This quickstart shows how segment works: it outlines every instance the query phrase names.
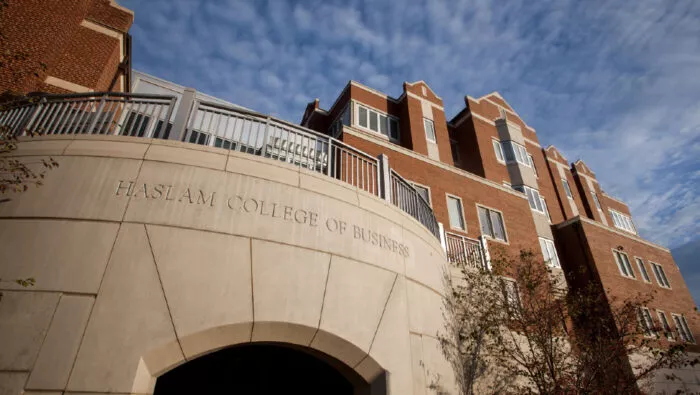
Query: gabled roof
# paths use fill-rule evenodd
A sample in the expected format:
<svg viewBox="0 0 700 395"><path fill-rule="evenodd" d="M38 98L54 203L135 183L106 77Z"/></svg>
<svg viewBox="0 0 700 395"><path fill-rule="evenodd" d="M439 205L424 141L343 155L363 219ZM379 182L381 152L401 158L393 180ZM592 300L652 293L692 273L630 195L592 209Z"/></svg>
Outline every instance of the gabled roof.
<svg viewBox="0 0 700 395"><path fill-rule="evenodd" d="M404 82L404 84L411 86L422 84L432 93L432 95L436 97L437 99L442 100L442 98L436 94L424 80L417 80L419 81L411 82Z"/></svg>
<svg viewBox="0 0 700 395"><path fill-rule="evenodd" d="M569 162L554 145L550 145L544 150L549 154L551 154L553 158L558 160L562 160L567 163Z"/></svg>
<svg viewBox="0 0 700 395"><path fill-rule="evenodd" d="M579 166L585 171L595 176L595 174L585 163L582 159L578 159L572 164L575 166Z"/></svg>
<svg viewBox="0 0 700 395"><path fill-rule="evenodd" d="M485 101L502 109L507 113L516 117L522 122L525 127L531 131L536 133L536 130L525 122L524 120L503 97L501 94L496 91L487 94L482 96L478 98L475 98L469 95L465 96L465 101L472 101L478 103Z"/></svg>

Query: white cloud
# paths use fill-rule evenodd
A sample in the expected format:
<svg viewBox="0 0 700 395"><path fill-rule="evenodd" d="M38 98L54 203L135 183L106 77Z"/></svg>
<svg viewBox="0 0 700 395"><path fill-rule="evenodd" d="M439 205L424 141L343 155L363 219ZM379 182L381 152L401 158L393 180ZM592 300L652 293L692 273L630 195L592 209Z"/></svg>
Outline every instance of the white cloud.
<svg viewBox="0 0 700 395"><path fill-rule="evenodd" d="M399 95L402 81L426 80L444 100L449 117L463 107L463 95L478 96L498 89L529 124L535 127L543 144L556 144L572 159L583 158L596 173L605 189L629 202L638 227L647 238L673 246L700 234L699 188L697 176L700 166L700 3L695 0L633 2L594 0L584 2L569 0L537 2L513 0L506 5L488 0L444 1L334 0L293 4L285 1L152 1L122 0L124 5L137 11L133 31L135 67L257 110L297 121L303 112L305 101L320 97L323 106L329 106L349 79L356 79L393 95Z"/></svg>

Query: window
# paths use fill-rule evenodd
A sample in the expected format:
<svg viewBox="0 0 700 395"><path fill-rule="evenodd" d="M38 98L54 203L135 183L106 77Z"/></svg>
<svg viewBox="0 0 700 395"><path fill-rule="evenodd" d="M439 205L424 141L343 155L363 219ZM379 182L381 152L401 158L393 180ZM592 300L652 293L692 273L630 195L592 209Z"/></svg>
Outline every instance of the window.
<svg viewBox="0 0 700 395"><path fill-rule="evenodd" d="M329 135L335 138L341 135L343 125L350 126L350 107L346 106L341 114L336 119L331 126L329 131Z"/></svg>
<svg viewBox="0 0 700 395"><path fill-rule="evenodd" d="M667 288L671 288L670 284L666 276L663 268L661 265L651 262L649 262L655 275L658 284L662 287Z"/></svg>
<svg viewBox="0 0 700 395"><path fill-rule="evenodd" d="M551 219L546 202L544 198L541 198L541 201L546 215L549 223L551 223Z"/></svg>
<svg viewBox="0 0 700 395"><path fill-rule="evenodd" d="M651 281L643 261L642 259L637 257L635 259L639 269L644 281L650 283Z"/></svg>
<svg viewBox="0 0 700 395"><path fill-rule="evenodd" d="M427 140L434 143L436 142L436 137L434 128L434 124L432 120L426 119L424 117L424 126Z"/></svg>
<svg viewBox="0 0 700 395"><path fill-rule="evenodd" d="M426 187L418 184L412 183L411 183L418 193L425 201L427 203L431 206L430 192L429 188Z"/></svg>
<svg viewBox="0 0 700 395"><path fill-rule="evenodd" d="M506 141L501 144L503 145L506 161L507 162L517 162L526 166L530 167L530 160L529 155L525 147L519 144L515 143L511 141Z"/></svg>
<svg viewBox="0 0 700 395"><path fill-rule="evenodd" d="M682 341L687 342L695 343L695 340L690 330L685 317L681 315L676 314L672 314L672 318L676 327L679 337Z"/></svg>
<svg viewBox="0 0 700 395"><path fill-rule="evenodd" d="M552 240L543 238L539 238L539 240L543 256L546 264L552 267L557 267L557 268L561 267L557 254L556 249Z"/></svg>
<svg viewBox="0 0 700 395"><path fill-rule="evenodd" d="M513 279L507 278L501 278L501 283L505 305L509 315L511 317L517 312L520 307L520 299L517 284Z"/></svg>
<svg viewBox="0 0 700 395"><path fill-rule="evenodd" d="M592 198L596 207L599 211L602 211L602 207L601 206L598 198L596 193L592 191L591 192Z"/></svg>
<svg viewBox="0 0 700 395"><path fill-rule="evenodd" d="M529 160L531 168L532 168L536 178L538 178L538 173L536 168L534 164L534 160L532 155L527 155L529 156Z"/></svg>
<svg viewBox="0 0 700 395"><path fill-rule="evenodd" d="M493 146L497 161L504 163L505 163L503 150L502 146L500 142L496 140L492 140Z"/></svg>
<svg viewBox="0 0 700 395"><path fill-rule="evenodd" d="M214 142L214 146L217 147L226 149L235 150L237 145L234 141L229 140L218 137L216 137Z"/></svg>
<svg viewBox="0 0 700 395"><path fill-rule="evenodd" d="M654 325L652 317L648 308L644 307L640 307L637 311L640 328L644 331L645 336L650 337L655 337Z"/></svg>
<svg viewBox="0 0 700 395"><path fill-rule="evenodd" d="M497 240L506 241L506 235L502 215L500 212L482 207L477 205L478 214L481 227L481 233L484 235Z"/></svg>
<svg viewBox="0 0 700 395"><path fill-rule="evenodd" d="M661 324L661 328L663 331L666 337L669 341L673 341L674 339L673 333L666 316L664 312L659 310L657 310L657 314L659 318L659 320Z"/></svg>
<svg viewBox="0 0 700 395"><path fill-rule="evenodd" d="M567 180L562 178L562 181L563 185L566 195L569 199L573 199L572 193L568 182Z"/></svg>
<svg viewBox="0 0 700 395"><path fill-rule="evenodd" d="M451 228L460 230L465 231L466 229L464 219L462 204L460 199L456 197L448 195L447 198L449 219Z"/></svg>
<svg viewBox="0 0 700 395"><path fill-rule="evenodd" d="M614 226L625 231L636 234L636 229L630 217L617 211L610 209L609 211L611 215L613 222Z"/></svg>
<svg viewBox="0 0 700 395"><path fill-rule="evenodd" d="M623 276L631 278L636 278L631 265L628 258L627 254L618 250L613 250L614 257L620 271Z"/></svg>
<svg viewBox="0 0 700 395"><path fill-rule="evenodd" d="M197 144L202 145L209 145L209 141L210 135L205 133L200 132L193 130L191 130L188 142Z"/></svg>
<svg viewBox="0 0 700 395"><path fill-rule="evenodd" d="M390 116L357 104L357 124L361 127L381 134L393 140L399 140L400 137L398 121L395 117ZM350 113L347 114L343 113L340 119L344 125L347 119L349 125Z"/></svg>
<svg viewBox="0 0 700 395"><path fill-rule="evenodd" d="M536 189L531 188L527 186L520 185L513 188L526 194L530 206L532 210L545 214L545 207L543 203L543 200Z"/></svg>

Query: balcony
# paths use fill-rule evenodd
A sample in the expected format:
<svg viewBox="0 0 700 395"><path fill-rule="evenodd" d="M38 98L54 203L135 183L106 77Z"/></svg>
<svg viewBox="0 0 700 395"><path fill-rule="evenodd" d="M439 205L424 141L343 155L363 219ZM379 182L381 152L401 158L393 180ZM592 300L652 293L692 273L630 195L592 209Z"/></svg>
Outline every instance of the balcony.
<svg viewBox="0 0 700 395"><path fill-rule="evenodd" d="M99 134L175 140L226 149L285 162L347 183L370 194L383 198L413 217L439 239L440 230L432 210L410 183L389 167L389 160L385 155L375 158L340 141L326 135L271 117L249 111L196 100L188 103L173 96L117 93L88 93L90 94L49 95L16 102L3 106L0 110L0 125L5 133L19 136L37 133L53 135L74 134Z"/></svg>
<svg viewBox="0 0 700 395"><path fill-rule="evenodd" d="M448 262L460 268L465 267L476 269L488 269L488 259L486 255L486 250L480 241L448 232L445 232L445 239L446 251Z"/></svg>

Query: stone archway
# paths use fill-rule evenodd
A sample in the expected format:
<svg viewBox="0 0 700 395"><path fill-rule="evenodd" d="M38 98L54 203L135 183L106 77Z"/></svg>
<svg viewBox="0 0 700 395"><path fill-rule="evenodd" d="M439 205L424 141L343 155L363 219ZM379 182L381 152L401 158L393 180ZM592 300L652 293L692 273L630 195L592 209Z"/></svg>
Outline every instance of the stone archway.
<svg viewBox="0 0 700 395"><path fill-rule="evenodd" d="M309 348L283 343L260 342L243 344L223 349L200 357L183 364L157 378L154 395L172 395L200 393L214 394L235 393L262 395L288 393L348 395L378 393L374 391L370 392L370 385L352 369L340 361L328 355Z"/></svg>
<svg viewBox="0 0 700 395"><path fill-rule="evenodd" d="M286 322L255 322L254 326L262 328L258 335L250 339L253 323L241 323L212 328L181 338L179 344L173 343L152 349L142 358L134 384L136 390L147 381L151 383L148 392L157 395L173 395L197 393L240 393L261 395L285 393L366 395L387 395L388 373L370 356L353 344L336 335L323 330ZM186 344L198 344L197 350L184 360L164 358L172 348L180 346ZM313 338L322 339L321 346L299 342L299 335L310 331ZM348 364L348 356L361 356L358 363Z"/></svg>

